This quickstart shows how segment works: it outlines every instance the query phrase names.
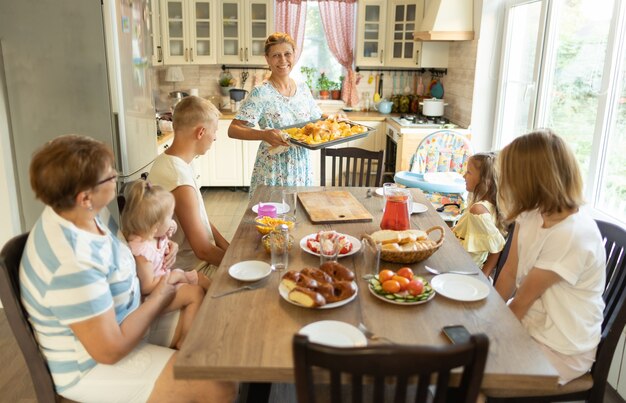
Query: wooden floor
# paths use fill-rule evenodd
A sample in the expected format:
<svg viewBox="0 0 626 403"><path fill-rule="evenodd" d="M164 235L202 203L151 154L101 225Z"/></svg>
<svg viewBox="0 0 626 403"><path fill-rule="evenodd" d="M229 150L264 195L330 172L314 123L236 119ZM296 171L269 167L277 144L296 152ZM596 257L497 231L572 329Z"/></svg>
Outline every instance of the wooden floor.
<svg viewBox="0 0 626 403"><path fill-rule="evenodd" d="M0 308L0 403L36 403L36 398L26 365L8 325L4 310ZM204 188L203 194L208 214L211 221L227 239L230 241L248 205L248 193L243 189L210 189ZM295 402L295 394L292 385L283 385L273 388L271 396L271 403L288 403ZM626 401L619 396L614 389L609 386L603 403L626 403Z"/></svg>

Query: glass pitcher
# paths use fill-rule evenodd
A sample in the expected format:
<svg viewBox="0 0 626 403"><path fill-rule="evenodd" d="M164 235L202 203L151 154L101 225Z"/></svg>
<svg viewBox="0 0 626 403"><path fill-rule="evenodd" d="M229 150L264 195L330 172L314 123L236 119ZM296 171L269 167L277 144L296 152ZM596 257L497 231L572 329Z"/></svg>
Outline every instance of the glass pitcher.
<svg viewBox="0 0 626 403"><path fill-rule="evenodd" d="M410 229L410 211L412 198L409 189L397 187L390 187L385 189L385 207L382 219L380 225L381 229L398 230L406 230Z"/></svg>

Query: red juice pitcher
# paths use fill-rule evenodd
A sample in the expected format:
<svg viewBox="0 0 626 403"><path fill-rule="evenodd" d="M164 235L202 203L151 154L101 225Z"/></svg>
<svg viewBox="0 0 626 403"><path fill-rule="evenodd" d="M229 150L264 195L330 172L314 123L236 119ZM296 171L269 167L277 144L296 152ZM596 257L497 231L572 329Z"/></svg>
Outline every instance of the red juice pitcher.
<svg viewBox="0 0 626 403"><path fill-rule="evenodd" d="M411 195L409 190L405 188L399 188L388 188L385 195L386 201L384 213L380 225L381 229L398 230L406 230L410 229L410 216L409 212Z"/></svg>

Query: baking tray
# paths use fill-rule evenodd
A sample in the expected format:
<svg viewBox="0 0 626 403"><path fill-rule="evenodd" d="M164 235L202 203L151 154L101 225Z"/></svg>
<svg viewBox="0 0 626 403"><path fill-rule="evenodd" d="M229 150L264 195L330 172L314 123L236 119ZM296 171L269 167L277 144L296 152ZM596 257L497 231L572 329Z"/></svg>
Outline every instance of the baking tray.
<svg viewBox="0 0 626 403"><path fill-rule="evenodd" d="M344 137L326 142L317 144L310 144L296 140L290 137L289 139L290 143L312 150L317 150L329 147L350 141L368 136L372 132L377 130L373 128L362 124L358 124L358 125L365 127L367 131L357 134L346 137ZM304 127L307 123L313 123L324 119L316 119L292 125L280 127L276 128L280 130L292 128L300 128ZM352 126L356 125L357 123L347 120L342 121L349 124Z"/></svg>

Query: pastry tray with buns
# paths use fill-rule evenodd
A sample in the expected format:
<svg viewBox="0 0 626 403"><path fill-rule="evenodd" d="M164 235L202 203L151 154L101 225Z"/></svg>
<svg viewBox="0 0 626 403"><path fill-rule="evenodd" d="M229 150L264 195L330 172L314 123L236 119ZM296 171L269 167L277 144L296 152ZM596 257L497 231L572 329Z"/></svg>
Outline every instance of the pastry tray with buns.
<svg viewBox="0 0 626 403"><path fill-rule="evenodd" d="M369 235L373 241L381 245L381 260L394 263L410 264L420 262L427 259L439 249L443 243L444 239L444 229L440 226L434 226L425 231L413 229L403 231L385 230L377 231ZM440 231L440 236L438 240L433 240L428 236L435 231Z"/></svg>
<svg viewBox="0 0 626 403"><path fill-rule="evenodd" d="M365 137L376 129L349 121L339 121L327 119L317 119L309 121L277 128L289 135L289 141L293 144L312 150L317 150Z"/></svg>

